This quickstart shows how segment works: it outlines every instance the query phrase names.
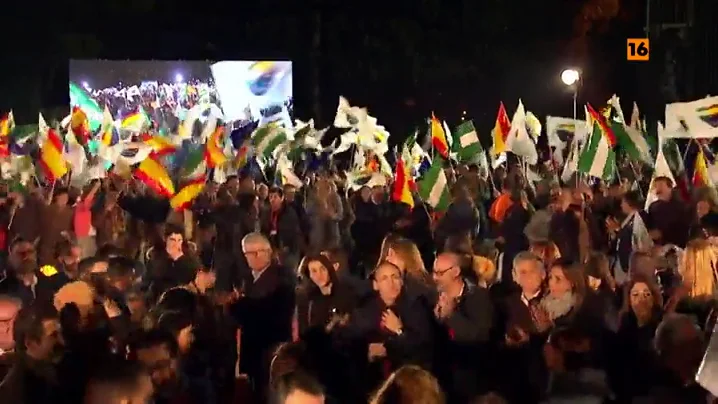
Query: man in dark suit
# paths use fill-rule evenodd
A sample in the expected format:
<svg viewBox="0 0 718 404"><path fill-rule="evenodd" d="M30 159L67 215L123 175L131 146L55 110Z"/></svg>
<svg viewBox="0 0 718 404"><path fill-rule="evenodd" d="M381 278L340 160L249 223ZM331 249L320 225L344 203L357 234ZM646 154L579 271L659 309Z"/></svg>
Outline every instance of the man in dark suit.
<svg viewBox="0 0 718 404"><path fill-rule="evenodd" d="M291 324L294 307L294 290L287 270L272 261L273 249L268 239L262 233L250 233L242 239L242 250L247 261L248 271L241 276L242 296L232 307L232 311L237 321L241 332L239 358L240 370L252 379L256 391L260 398L265 396L268 378L268 363L272 350L280 344L291 339Z"/></svg>
<svg viewBox="0 0 718 404"><path fill-rule="evenodd" d="M284 193L281 188L276 187L269 190L269 209L261 211L260 222L261 232L268 239L278 258L283 265L295 271L299 263L300 256L305 244L297 211L285 202Z"/></svg>

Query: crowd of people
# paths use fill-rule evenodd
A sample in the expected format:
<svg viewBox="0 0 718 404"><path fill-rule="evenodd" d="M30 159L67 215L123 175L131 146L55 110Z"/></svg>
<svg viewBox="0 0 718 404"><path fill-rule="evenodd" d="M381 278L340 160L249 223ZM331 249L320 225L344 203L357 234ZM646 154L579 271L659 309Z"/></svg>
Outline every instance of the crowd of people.
<svg viewBox="0 0 718 404"><path fill-rule="evenodd" d="M419 403L706 403L713 398L695 380L713 325L718 204L714 189L697 189L693 201L680 200L669 177L656 178L653 191L659 198L645 210L642 195L628 183L586 185L580 180L561 186L551 179L528 185L520 166L511 164L484 177L476 166L446 167L452 198L450 207L441 215L417 200L413 209L392 200L388 185L348 192L340 174L312 173L305 187L271 187L250 177L230 177L221 185L209 184L188 211L171 211L169 202L134 180L114 178L92 181L83 189L31 186L22 193L6 189L0 202L0 226L6 257L0 289L0 403L158 403Z"/></svg>

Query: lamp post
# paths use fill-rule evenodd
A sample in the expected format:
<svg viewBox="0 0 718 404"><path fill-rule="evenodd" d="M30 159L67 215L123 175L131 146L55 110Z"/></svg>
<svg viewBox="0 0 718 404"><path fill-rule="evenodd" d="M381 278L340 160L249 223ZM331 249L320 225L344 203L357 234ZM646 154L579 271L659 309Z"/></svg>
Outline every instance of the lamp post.
<svg viewBox="0 0 718 404"><path fill-rule="evenodd" d="M577 102L578 88L580 81L580 73L575 69L564 69L561 74L561 79L563 83L567 86L572 88L573 92L573 119L577 119Z"/></svg>

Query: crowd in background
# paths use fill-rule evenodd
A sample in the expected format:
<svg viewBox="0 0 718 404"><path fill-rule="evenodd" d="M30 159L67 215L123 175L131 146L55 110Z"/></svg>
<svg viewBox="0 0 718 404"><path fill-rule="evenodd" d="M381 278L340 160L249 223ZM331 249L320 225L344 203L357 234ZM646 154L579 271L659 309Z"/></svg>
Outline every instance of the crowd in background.
<svg viewBox="0 0 718 404"><path fill-rule="evenodd" d="M587 402L704 403L713 398L694 380L713 326L716 285L715 253L718 207L714 189L698 189L690 202L676 196L670 178L656 178L653 191L659 198L645 210L642 194L628 183L586 185L581 179L562 185L549 180L528 184L519 166L511 164L484 177L476 166L447 167L452 199L449 209L440 215L418 201L413 209L391 200L387 185L347 192L342 176L328 173L311 174L305 187L271 187L250 177L230 177L221 185L209 184L189 211L172 212L168 201L132 180L98 179L81 189L31 187L24 193L5 191L0 202L1 241L6 255L0 290L0 403L420 403L572 403Z"/></svg>

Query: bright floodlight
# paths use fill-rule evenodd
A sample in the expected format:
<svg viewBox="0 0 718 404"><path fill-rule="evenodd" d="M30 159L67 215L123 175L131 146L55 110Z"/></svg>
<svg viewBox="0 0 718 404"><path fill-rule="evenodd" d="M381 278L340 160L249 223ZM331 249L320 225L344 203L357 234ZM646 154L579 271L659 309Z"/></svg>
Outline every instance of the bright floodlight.
<svg viewBox="0 0 718 404"><path fill-rule="evenodd" d="M184 79L182 75L178 73L175 77L175 81L178 83L182 83L184 80Z"/></svg>
<svg viewBox="0 0 718 404"><path fill-rule="evenodd" d="M87 81L83 81L82 84L84 88L88 89L89 87L89 83Z"/></svg>
<svg viewBox="0 0 718 404"><path fill-rule="evenodd" d="M579 79L579 73L577 70L571 69L565 69L561 74L561 78L562 82L568 86L570 86L576 83Z"/></svg>

